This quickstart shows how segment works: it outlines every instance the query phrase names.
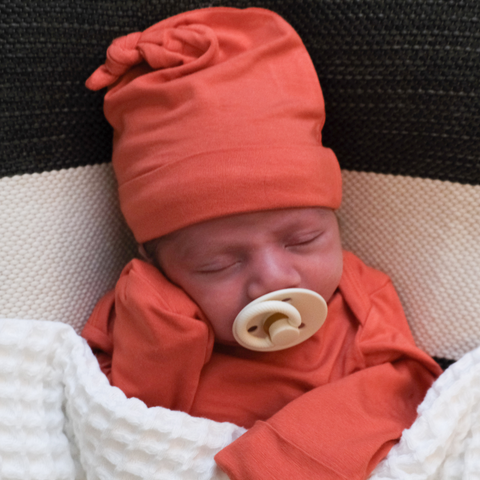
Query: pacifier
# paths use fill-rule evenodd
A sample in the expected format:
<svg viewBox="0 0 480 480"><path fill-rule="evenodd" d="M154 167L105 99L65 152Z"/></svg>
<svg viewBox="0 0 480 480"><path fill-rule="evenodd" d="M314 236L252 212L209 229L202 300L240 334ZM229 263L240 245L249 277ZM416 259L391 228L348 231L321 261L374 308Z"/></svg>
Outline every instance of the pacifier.
<svg viewBox="0 0 480 480"><path fill-rule="evenodd" d="M271 292L256 299L243 308L237 316L232 327L234 338L242 346L253 351L277 351L292 347L306 340L316 333L323 324L326 318L328 309L325 300L318 294L310 290L298 288L291 288Z"/></svg>

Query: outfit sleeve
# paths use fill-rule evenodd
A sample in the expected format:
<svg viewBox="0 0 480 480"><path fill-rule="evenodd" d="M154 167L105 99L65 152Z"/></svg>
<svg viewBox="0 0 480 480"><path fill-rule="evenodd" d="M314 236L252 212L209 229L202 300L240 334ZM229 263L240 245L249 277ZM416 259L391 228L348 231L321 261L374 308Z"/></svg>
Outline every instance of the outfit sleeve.
<svg viewBox="0 0 480 480"><path fill-rule="evenodd" d="M113 290L108 292L100 299L85 326L81 334L87 341L97 359L97 360L102 371L111 382L112 355L113 353L113 345L111 328L112 326L112 319L114 312L115 293Z"/></svg>
<svg viewBox="0 0 480 480"><path fill-rule="evenodd" d="M403 430L412 424L416 416L416 409L434 380L442 372L437 364L427 355L415 346L400 303L389 280L366 299L356 294L351 295L352 290L361 289L360 282L350 282L348 289L352 298L350 305L359 320L359 327L349 356L354 357L356 367L346 376L316 388L294 400L265 422L258 422L241 437L218 453L215 459L220 468L233 480L262 480L284 478L307 480L311 479L334 480L342 479L355 480L365 479L398 440Z"/></svg>
<svg viewBox="0 0 480 480"><path fill-rule="evenodd" d="M114 290L103 297L95 308L82 333L96 356L102 370L107 376L111 384L118 387L129 397L135 397L145 402L147 406L158 406L188 412L194 400L202 368L209 359L213 346L214 335L202 312L184 292L170 282L154 267L138 260L134 260L125 267Z"/></svg>

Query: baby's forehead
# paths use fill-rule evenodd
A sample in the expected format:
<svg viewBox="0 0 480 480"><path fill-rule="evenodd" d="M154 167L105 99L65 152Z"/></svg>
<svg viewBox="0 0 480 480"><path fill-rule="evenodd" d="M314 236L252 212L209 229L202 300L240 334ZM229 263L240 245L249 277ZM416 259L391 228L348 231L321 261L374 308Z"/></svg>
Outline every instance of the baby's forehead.
<svg viewBox="0 0 480 480"><path fill-rule="evenodd" d="M245 213L217 218L186 227L159 239L158 243L159 247L168 246L170 251L174 252L178 255L187 257L191 255L206 256L215 251L232 248L250 242L260 241L268 236L284 236L293 235L300 231L327 228L332 222L332 217L336 221L333 211L329 209L317 207L294 208Z"/></svg>

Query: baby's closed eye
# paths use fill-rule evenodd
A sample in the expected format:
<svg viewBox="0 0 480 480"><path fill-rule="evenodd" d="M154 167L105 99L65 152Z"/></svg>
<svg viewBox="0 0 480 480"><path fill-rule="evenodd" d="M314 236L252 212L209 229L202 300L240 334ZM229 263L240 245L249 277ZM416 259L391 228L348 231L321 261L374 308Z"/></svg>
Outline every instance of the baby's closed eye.
<svg viewBox="0 0 480 480"><path fill-rule="evenodd" d="M284 242L285 248L291 248L308 246L314 243L321 238L323 231L318 231L297 234L293 236L291 236Z"/></svg>
<svg viewBox="0 0 480 480"><path fill-rule="evenodd" d="M202 274L211 274L220 273L230 269L239 264L241 260L234 258L224 258L226 259L215 260L215 261L203 264L197 268L196 267L196 272Z"/></svg>

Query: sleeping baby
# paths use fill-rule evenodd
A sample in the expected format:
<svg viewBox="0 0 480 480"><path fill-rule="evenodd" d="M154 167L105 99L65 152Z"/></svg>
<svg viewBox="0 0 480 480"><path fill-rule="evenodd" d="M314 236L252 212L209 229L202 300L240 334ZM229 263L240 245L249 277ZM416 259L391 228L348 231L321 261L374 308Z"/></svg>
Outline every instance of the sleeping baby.
<svg viewBox="0 0 480 480"><path fill-rule="evenodd" d="M267 10L218 7L186 12L160 22L145 30L116 39L108 49L106 62L86 81L91 90L109 87L104 100L104 112L114 131L112 162L118 182L121 210L139 245L140 256L125 267L114 290L101 298L83 332L110 384L153 407L159 406L245 427L248 431L215 456L216 463L232 479L365 479L415 419L417 407L440 370L436 363L415 345L396 292L387 276L367 266L351 253L343 251L335 211L341 204L341 170L333 152L321 144L325 115L323 97L314 66L298 34L279 15ZM270 305L263 313L252 313L251 306L263 303Z"/></svg>

